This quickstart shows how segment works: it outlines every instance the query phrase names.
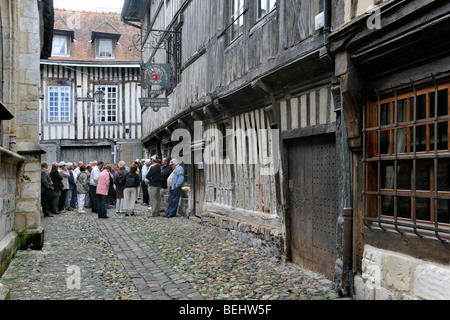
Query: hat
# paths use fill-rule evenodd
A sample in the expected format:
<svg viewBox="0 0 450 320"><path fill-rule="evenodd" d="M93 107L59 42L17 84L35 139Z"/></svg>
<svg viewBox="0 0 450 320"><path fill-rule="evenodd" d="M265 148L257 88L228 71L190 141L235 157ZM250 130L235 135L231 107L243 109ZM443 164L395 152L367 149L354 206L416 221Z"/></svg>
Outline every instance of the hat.
<svg viewBox="0 0 450 320"><path fill-rule="evenodd" d="M74 164L70 162L66 164L68 165L66 166L70 167Z"/></svg>
<svg viewBox="0 0 450 320"><path fill-rule="evenodd" d="M156 161L158 161L158 156L157 155L153 155L151 158L151 160Z"/></svg>
<svg viewBox="0 0 450 320"><path fill-rule="evenodd" d="M145 164L151 164L151 160L150 159L146 159L148 160L145 160Z"/></svg>
<svg viewBox="0 0 450 320"><path fill-rule="evenodd" d="M169 164L169 165L178 164L178 160L176 159L172 159Z"/></svg>
<svg viewBox="0 0 450 320"><path fill-rule="evenodd" d="M66 163L63 161L62 161L59 163L59 167L66 166Z"/></svg>

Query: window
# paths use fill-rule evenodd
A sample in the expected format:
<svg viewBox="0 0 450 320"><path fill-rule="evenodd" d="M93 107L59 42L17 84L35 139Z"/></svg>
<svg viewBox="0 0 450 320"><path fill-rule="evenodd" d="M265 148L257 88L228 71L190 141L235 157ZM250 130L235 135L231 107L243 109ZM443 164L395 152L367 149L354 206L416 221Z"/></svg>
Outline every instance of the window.
<svg viewBox="0 0 450 320"><path fill-rule="evenodd" d="M99 39L98 48L98 53L97 58L112 58L114 57L113 50L113 43L111 39Z"/></svg>
<svg viewBox="0 0 450 320"><path fill-rule="evenodd" d="M232 24L231 29L231 39L232 41L237 38L243 33L244 21L244 0L232 0L231 9L231 20Z"/></svg>
<svg viewBox="0 0 450 320"><path fill-rule="evenodd" d="M168 34L167 43L167 63L171 65L172 73L172 87L169 93L181 82L181 76L182 70L181 72L182 62L182 53L181 30L182 29L178 28L175 33Z"/></svg>
<svg viewBox="0 0 450 320"><path fill-rule="evenodd" d="M276 0L259 0L257 1L258 9L258 19L260 19L266 15L274 9L276 4Z"/></svg>
<svg viewBox="0 0 450 320"><path fill-rule="evenodd" d="M387 97L376 102L369 102L365 114L364 132L365 152L365 201L367 221L375 221L413 229L417 234L417 230L430 230L438 235L443 232L448 235L450 220L450 144L449 134L450 112L450 83L429 87L395 96Z"/></svg>
<svg viewBox="0 0 450 320"><path fill-rule="evenodd" d="M53 86L48 87L48 121L51 122L70 122L70 87L65 86L61 87Z"/></svg>
<svg viewBox="0 0 450 320"><path fill-rule="evenodd" d="M102 101L96 101L96 122L118 122L117 113L118 115L117 108L118 110L117 101L118 101L117 94L117 86L96 86L94 91L101 90L105 93L104 97Z"/></svg>
<svg viewBox="0 0 450 320"><path fill-rule="evenodd" d="M67 36L57 35L56 34L53 38L52 47L52 56L69 56L69 49L68 42L69 44L68 38Z"/></svg>

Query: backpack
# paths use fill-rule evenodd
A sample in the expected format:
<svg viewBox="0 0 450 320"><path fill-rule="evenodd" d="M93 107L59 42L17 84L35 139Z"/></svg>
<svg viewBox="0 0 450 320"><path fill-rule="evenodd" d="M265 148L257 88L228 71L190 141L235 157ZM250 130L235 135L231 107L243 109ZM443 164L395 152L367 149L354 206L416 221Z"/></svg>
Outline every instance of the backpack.
<svg viewBox="0 0 450 320"><path fill-rule="evenodd" d="M128 177L124 174L122 175L117 177L117 185L120 186L125 186L127 178Z"/></svg>
<svg viewBox="0 0 450 320"><path fill-rule="evenodd" d="M126 180L125 185L125 187L129 188L130 187L136 187L136 174L127 173L125 176Z"/></svg>

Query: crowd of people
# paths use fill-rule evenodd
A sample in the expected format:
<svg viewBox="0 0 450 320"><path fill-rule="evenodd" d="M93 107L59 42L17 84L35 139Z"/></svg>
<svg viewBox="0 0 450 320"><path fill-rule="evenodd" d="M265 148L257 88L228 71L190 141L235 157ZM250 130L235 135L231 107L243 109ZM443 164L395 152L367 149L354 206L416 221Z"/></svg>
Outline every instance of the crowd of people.
<svg viewBox="0 0 450 320"><path fill-rule="evenodd" d="M86 209L90 209L92 213L97 213L99 219L108 219L107 209L115 206L116 213L131 216L135 216L135 209L138 199L142 197L142 205L148 206L148 218L161 216L168 218L176 216L179 201L184 180L184 169L177 159L160 158L155 155L149 159L135 160L129 167L123 160L117 164L105 163L101 161L93 161L85 164L81 161L77 163L53 162L50 168L48 162L41 162L41 206L45 217L52 217L67 211L76 211L80 214L86 213ZM167 192L169 195L167 208L165 207L164 196Z"/></svg>

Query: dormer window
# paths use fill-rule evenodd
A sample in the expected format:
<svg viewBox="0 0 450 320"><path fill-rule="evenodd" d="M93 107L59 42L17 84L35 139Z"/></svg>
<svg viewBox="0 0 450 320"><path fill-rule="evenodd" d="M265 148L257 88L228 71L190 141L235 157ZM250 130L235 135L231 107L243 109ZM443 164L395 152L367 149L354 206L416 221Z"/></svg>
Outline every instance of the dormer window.
<svg viewBox="0 0 450 320"><path fill-rule="evenodd" d="M97 58L101 59L104 58L114 58L113 43L112 39L99 39L98 42L98 47Z"/></svg>
<svg viewBox="0 0 450 320"><path fill-rule="evenodd" d="M59 56L66 57L70 56L69 51L70 46L69 45L69 37L64 35L54 35L53 37L52 52L52 56Z"/></svg>
<svg viewBox="0 0 450 320"><path fill-rule="evenodd" d="M91 40L95 45L95 54L97 59L115 59L115 49L118 44L118 41L121 36L121 32L106 20L101 23L93 30L92 29Z"/></svg>

